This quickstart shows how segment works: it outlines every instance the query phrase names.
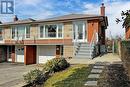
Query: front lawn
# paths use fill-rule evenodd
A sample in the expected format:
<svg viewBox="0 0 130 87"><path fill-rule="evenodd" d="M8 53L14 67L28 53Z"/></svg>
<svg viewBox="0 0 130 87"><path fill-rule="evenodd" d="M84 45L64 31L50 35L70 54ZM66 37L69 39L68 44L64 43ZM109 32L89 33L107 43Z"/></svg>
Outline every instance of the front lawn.
<svg viewBox="0 0 130 87"><path fill-rule="evenodd" d="M87 66L89 65L71 65L69 68L63 71L59 72L56 73L52 76L45 82L44 87L84 87L85 82L87 81L87 78L91 70L92 66L92 65Z"/></svg>

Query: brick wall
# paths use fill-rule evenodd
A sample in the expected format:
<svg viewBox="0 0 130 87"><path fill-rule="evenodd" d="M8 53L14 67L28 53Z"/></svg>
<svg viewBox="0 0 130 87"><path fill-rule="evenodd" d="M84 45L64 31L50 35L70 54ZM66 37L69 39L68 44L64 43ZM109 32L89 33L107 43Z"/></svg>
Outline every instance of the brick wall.
<svg viewBox="0 0 130 87"><path fill-rule="evenodd" d="M66 22L68 23L64 23L64 39L72 39L72 33L73 35L72 30L73 32L72 28L73 24L72 26L72 22Z"/></svg>
<svg viewBox="0 0 130 87"><path fill-rule="evenodd" d="M126 39L130 39L130 27L128 27L125 31L125 35Z"/></svg>
<svg viewBox="0 0 130 87"><path fill-rule="evenodd" d="M64 45L63 49L64 51L63 50L64 54L64 57L73 57L73 51L74 53L73 49L74 49L72 45Z"/></svg>

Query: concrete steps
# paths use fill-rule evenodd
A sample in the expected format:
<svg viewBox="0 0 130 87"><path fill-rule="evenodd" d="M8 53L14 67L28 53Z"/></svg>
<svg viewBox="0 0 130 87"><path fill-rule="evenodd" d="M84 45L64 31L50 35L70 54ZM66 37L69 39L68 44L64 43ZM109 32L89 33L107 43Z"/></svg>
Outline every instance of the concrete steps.
<svg viewBox="0 0 130 87"><path fill-rule="evenodd" d="M75 55L76 58L88 58L92 59L93 57L93 55L94 45L89 46L91 45L88 43L81 43L77 45Z"/></svg>

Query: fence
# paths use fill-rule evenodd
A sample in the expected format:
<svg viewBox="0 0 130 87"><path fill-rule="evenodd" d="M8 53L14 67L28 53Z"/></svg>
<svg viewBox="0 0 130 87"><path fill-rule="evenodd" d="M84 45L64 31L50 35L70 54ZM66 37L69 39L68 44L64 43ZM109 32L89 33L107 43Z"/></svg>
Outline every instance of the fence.
<svg viewBox="0 0 130 87"><path fill-rule="evenodd" d="M121 41L119 44L119 49L120 47L119 54L120 56L124 66L128 72L129 78L130 76L130 41Z"/></svg>

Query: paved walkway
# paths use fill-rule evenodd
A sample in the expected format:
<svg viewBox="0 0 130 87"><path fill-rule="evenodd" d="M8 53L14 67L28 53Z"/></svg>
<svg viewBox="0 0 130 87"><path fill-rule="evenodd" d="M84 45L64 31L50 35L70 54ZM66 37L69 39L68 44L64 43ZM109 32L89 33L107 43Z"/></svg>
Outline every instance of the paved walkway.
<svg viewBox="0 0 130 87"><path fill-rule="evenodd" d="M112 63L117 62L121 62L121 60L117 54L107 53L109 54L106 54L101 57L97 57L93 59L81 58L76 58L68 59L67 61L71 64L93 64L97 62L105 62Z"/></svg>
<svg viewBox="0 0 130 87"><path fill-rule="evenodd" d="M94 64L92 69L90 75L88 75L88 79L84 85L88 87L97 87L98 85L98 79L99 79L101 74L103 71L103 70L108 63L98 62Z"/></svg>

